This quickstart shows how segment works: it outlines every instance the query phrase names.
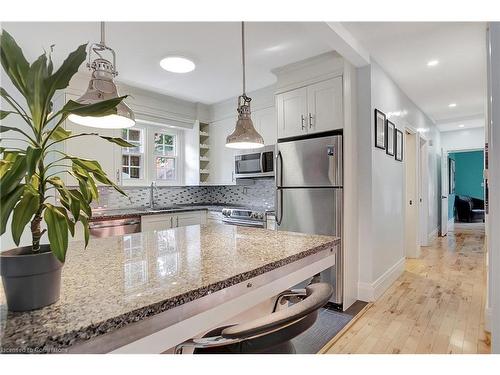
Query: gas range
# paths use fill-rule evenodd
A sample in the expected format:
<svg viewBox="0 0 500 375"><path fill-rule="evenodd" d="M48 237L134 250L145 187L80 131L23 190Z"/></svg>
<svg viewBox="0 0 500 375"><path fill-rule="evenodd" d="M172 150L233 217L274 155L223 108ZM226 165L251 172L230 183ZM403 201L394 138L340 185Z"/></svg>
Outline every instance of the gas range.
<svg viewBox="0 0 500 375"><path fill-rule="evenodd" d="M259 208L222 208L222 214L223 218L222 221L227 224L253 227L266 228L267 218L267 213L265 209Z"/></svg>

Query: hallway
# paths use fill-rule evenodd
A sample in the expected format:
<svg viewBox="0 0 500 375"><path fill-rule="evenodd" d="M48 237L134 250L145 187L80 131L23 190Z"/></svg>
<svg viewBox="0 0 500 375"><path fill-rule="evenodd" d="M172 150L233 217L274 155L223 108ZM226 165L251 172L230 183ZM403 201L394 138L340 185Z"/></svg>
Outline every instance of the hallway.
<svg viewBox="0 0 500 375"><path fill-rule="evenodd" d="M429 247L423 247L421 259L410 259L406 261L406 269L404 273L385 294L328 349L327 353L465 353L490 353L489 340L484 331L484 308L486 296L486 284L484 242L484 223L476 224L456 224L454 230L449 232L447 236L436 238Z"/></svg>

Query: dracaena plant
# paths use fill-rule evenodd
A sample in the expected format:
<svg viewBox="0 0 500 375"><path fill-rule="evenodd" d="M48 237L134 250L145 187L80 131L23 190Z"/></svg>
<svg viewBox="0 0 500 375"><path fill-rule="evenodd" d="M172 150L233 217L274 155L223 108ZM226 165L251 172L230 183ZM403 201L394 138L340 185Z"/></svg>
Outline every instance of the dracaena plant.
<svg viewBox="0 0 500 375"><path fill-rule="evenodd" d="M71 113L83 116L101 116L116 113L116 107L124 97L104 101L96 104L84 105L70 100L59 110L54 110L52 100L57 91L65 89L73 76L86 58L86 44L80 45L75 51L71 52L59 68L55 70L49 53L42 54L33 63L29 64L20 48L10 34L2 30L0 41L1 65L14 86L24 99L24 106L0 86L1 98L9 108L1 109L0 120L4 120L7 116L15 116L23 126L5 126L0 123L1 142L0 147L0 234L5 233L8 219L12 216L11 227L14 242L18 245L24 229L29 223L32 236L32 253L40 252L40 238L47 230L51 251L60 261L64 262L68 244L69 233L74 236L76 222L82 222L86 247L89 240L89 230L88 223L92 214L90 203L98 198L97 183L111 186L124 195L126 194L109 179L103 171L98 161L80 158L61 151L60 143L72 138L86 136L100 136L96 133L73 134L62 126ZM61 177L63 173L70 175L78 182L78 188L68 188ZM123 147L134 146L119 138L101 136L99 137ZM9 141L20 143L23 147L13 147ZM52 202L59 202L54 204L50 203L50 197L58 197ZM44 219L46 228L42 230L42 221Z"/></svg>

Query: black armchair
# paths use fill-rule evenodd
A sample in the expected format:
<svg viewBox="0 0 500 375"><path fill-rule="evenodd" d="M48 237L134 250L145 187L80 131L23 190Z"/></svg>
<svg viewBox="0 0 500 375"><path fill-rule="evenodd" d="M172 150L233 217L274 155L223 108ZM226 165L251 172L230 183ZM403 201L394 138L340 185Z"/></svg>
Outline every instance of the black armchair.
<svg viewBox="0 0 500 375"><path fill-rule="evenodd" d="M467 196L462 196L456 195L455 199L456 217L459 222L463 222L484 221L485 214L484 205L484 201L480 199L474 198Z"/></svg>

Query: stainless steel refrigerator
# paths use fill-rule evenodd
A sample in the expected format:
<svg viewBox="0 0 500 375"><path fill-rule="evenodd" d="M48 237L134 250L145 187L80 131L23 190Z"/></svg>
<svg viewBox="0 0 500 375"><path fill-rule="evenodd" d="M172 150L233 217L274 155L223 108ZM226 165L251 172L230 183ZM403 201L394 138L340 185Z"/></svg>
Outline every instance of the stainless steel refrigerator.
<svg viewBox="0 0 500 375"><path fill-rule="evenodd" d="M275 205L277 230L338 236L342 237L343 203L343 172L342 131L337 131L278 140L276 147L276 200ZM337 253L336 266L321 273L322 281L330 282L334 286L335 292L330 301L341 308L343 300L343 246L341 245Z"/></svg>

